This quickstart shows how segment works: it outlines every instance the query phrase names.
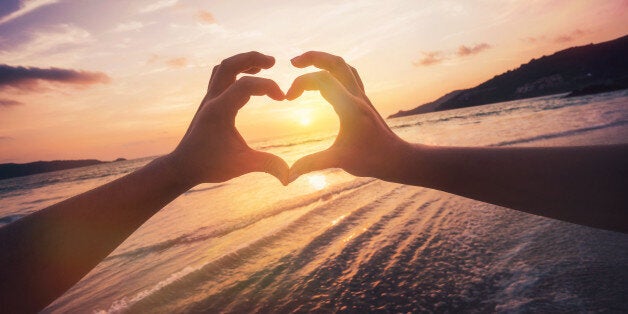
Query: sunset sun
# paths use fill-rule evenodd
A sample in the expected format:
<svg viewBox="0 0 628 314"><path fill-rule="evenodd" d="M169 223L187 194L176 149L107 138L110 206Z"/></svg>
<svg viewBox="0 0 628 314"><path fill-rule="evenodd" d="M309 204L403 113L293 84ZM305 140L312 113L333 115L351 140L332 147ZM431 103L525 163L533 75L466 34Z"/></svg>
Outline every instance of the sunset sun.
<svg viewBox="0 0 628 314"><path fill-rule="evenodd" d="M305 109L295 110L294 114L296 121L302 126L308 126L312 124L313 120L313 114L312 110Z"/></svg>

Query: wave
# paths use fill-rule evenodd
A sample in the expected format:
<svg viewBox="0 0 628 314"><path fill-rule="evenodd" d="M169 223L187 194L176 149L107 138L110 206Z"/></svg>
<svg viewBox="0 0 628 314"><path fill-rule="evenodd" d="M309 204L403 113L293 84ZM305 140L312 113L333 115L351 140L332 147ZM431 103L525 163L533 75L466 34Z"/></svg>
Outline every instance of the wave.
<svg viewBox="0 0 628 314"><path fill-rule="evenodd" d="M101 313L112 313L135 308L139 302L161 302L176 295L181 294L209 280L216 275L221 273L228 269L232 269L238 267L270 245L275 245L276 240L289 238L289 234L302 233L304 226L309 225L310 220L326 216L326 212L335 210L339 207L334 205L353 199L355 190L375 182L374 178L366 180L355 180L344 185L340 190L347 193L336 192L326 193L301 202L305 204L309 204L321 199L329 201L314 208L276 232L260 238L217 259L197 267L187 269L193 271L186 271L184 276L177 276L177 280L170 280L172 276L133 296L114 301L108 309L97 311ZM332 231L327 231L312 241L314 243L307 246L302 250L306 252L314 246L320 246L330 243L326 240L336 234L339 229L345 229L354 220L367 214L371 210L377 209L382 199L377 197L365 206L361 206L352 209L352 213L333 226ZM400 186L385 194L383 198L392 196L395 192L406 187ZM326 194L336 194L336 198L331 201ZM306 255L302 255L299 260L303 261L307 260Z"/></svg>
<svg viewBox="0 0 628 314"><path fill-rule="evenodd" d="M276 148L291 147L299 145L312 143L319 142L332 139L336 137L336 135L332 135L330 136L326 136L314 138L310 138L291 142L274 144L263 145L259 145L255 146L255 149L269 149Z"/></svg>
<svg viewBox="0 0 628 314"><path fill-rule="evenodd" d="M63 196L56 196L58 197L44 198L35 200L26 202L22 202L21 204L23 205L27 205L38 204L40 203L64 198Z"/></svg>
<svg viewBox="0 0 628 314"><path fill-rule="evenodd" d="M343 281L334 270L345 265L349 269L353 261L388 230L395 229L390 227L391 221L403 219L404 213L411 212L417 196L424 194L426 190L414 192L414 188L396 186L387 191L377 190L380 194L361 206L352 207L349 213L340 216L327 228L307 241L303 247L280 258L277 264L269 265L223 288L215 289L215 293L206 292L202 300L193 303L184 311L197 312L205 312L209 309L227 309L241 298L251 301L238 305L248 307L260 302L259 298L270 297L275 306L280 306L284 300L268 294L260 292L272 282L278 284L277 290L289 293L288 301L295 301L292 296L310 298L317 294L311 291L332 285L331 282ZM337 211L337 205L360 197L358 195L349 195L344 199L338 199L337 202L324 204L317 207L277 232L254 242L204 266L197 271L192 273L132 307L134 311L155 307L155 303L162 303L165 297L173 297L177 291L192 289L213 280L227 269L235 269L252 261L267 247L275 247L301 233L305 226L311 225L312 221L324 217L329 217L331 212ZM339 242L349 243L346 248L337 253L327 252ZM227 312L268 312L260 309L229 309ZM356 237L352 237L354 229L360 230L366 219L368 226ZM407 201L399 203L398 199L403 192ZM328 276L329 282L321 282L321 276ZM270 312L291 312L288 308ZM382 268L374 267L373 271L379 272ZM307 275L298 275L305 271ZM242 297L244 291L249 292Z"/></svg>
<svg viewBox="0 0 628 314"><path fill-rule="evenodd" d="M592 131L608 128L620 126L628 125L628 120L623 120L606 124L589 127L584 128L574 129L567 131L552 133L545 134L537 136L517 139L508 141L499 142L489 146L505 146L517 144L526 143L542 140L557 138L575 135Z"/></svg>
<svg viewBox="0 0 628 314"><path fill-rule="evenodd" d="M0 224L5 224L3 225L9 224L18 220L25 216L29 215L27 214L12 214L14 215L3 216L5 217L0 217Z"/></svg>
<svg viewBox="0 0 628 314"><path fill-rule="evenodd" d="M241 222L212 231L201 235L207 227L201 227L194 231L175 238L164 241L107 257L104 261L122 258L134 258L145 255L161 252L176 246L185 245L208 240L209 239L225 236L235 231L245 228L258 222L261 220L275 216L284 212L308 206L322 200L327 200L333 197L338 197L345 193L359 188L375 181L375 179L369 179L367 180L355 180L348 183L339 185L326 191L312 194L300 199L292 200L276 205L272 209L261 210L256 214L243 218ZM218 188L216 187L207 188L207 189Z"/></svg>

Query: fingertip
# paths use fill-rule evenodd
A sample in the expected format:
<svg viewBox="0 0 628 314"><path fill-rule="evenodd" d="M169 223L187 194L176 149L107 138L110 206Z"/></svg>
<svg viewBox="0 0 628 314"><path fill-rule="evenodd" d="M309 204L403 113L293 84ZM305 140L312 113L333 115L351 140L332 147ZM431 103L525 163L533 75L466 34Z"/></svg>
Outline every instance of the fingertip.
<svg viewBox="0 0 628 314"><path fill-rule="evenodd" d="M299 97L301 93L296 89L292 86L291 86L287 93L286 92L285 98L290 101L295 99Z"/></svg>
<svg viewBox="0 0 628 314"><path fill-rule="evenodd" d="M272 56L264 55L264 59L262 65L261 63L261 68L266 69L273 67L276 61L274 57Z"/></svg>
<svg viewBox="0 0 628 314"><path fill-rule="evenodd" d="M275 92L270 95L269 95L273 100L282 101L286 99L286 95L283 92L279 91L277 92Z"/></svg>
<svg viewBox="0 0 628 314"><path fill-rule="evenodd" d="M298 68L303 68L307 66L303 61L302 55L295 57L290 60L292 65Z"/></svg>
<svg viewBox="0 0 628 314"><path fill-rule="evenodd" d="M305 169L308 162L308 156L306 156L298 160L290 167L289 171L288 180L289 182L293 182L299 178L303 174L309 172Z"/></svg>
<svg viewBox="0 0 628 314"><path fill-rule="evenodd" d="M289 168L286 162L278 156L268 153L259 152L263 161L262 165L263 171L269 173L275 177L285 186L288 184Z"/></svg>
<svg viewBox="0 0 628 314"><path fill-rule="evenodd" d="M287 182L290 183L294 182L300 175L300 174L295 173L291 171L287 179Z"/></svg>
<svg viewBox="0 0 628 314"><path fill-rule="evenodd" d="M269 94L270 97L275 100L280 101L285 100L286 96L282 89L278 86L276 82L272 81L272 89Z"/></svg>

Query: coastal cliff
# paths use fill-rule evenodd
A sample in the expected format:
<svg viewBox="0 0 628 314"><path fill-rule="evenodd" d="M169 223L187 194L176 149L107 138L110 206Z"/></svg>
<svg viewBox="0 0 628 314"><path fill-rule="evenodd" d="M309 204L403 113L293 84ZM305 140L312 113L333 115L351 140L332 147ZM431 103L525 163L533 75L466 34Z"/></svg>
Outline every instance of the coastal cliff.
<svg viewBox="0 0 628 314"><path fill-rule="evenodd" d="M432 102L427 103L410 110L402 110L390 116L392 118L436 111L448 110L527 98L577 91L601 92L628 88L628 35L614 40L601 43L569 48L541 58L534 59L514 70L510 70L472 88L453 91Z"/></svg>

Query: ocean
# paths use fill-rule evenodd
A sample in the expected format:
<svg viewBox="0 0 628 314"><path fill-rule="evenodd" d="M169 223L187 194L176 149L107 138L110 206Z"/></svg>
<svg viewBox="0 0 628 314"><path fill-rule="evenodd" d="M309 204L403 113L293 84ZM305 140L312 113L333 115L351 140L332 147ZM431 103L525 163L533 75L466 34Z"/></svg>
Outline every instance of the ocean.
<svg viewBox="0 0 628 314"><path fill-rule="evenodd" d="M561 312L628 312L628 235L586 227L540 217L430 189L355 177L336 168L305 175L285 188L272 176L256 172L223 183L197 185L156 214L75 286L43 311L55 313L76 312L119 313L223 312L228 313L267 312ZM557 95L387 120L392 129L407 141L436 145L481 146L540 146L628 143L628 90L574 98ZM30 213L110 181L145 165L152 157L9 179L0 181L0 227ZM290 164L300 156L326 148L333 142L334 133L275 139L251 144L284 157Z"/></svg>

